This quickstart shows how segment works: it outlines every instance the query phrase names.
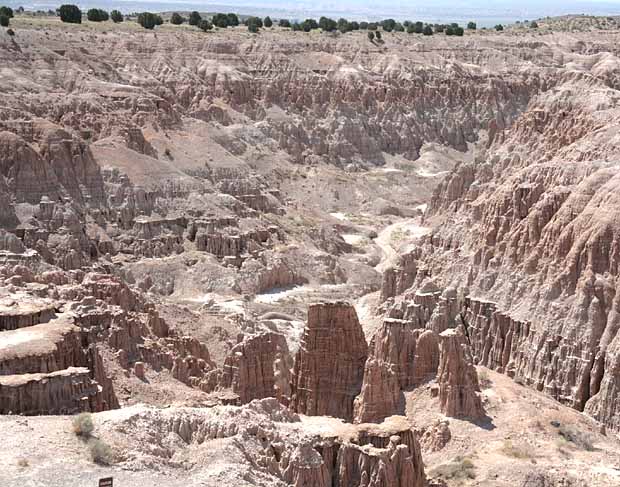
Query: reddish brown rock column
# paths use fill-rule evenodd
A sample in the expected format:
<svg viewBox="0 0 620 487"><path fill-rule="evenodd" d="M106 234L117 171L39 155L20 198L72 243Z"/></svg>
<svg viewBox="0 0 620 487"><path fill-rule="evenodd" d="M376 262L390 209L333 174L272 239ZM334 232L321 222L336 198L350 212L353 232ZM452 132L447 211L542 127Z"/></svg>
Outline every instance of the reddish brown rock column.
<svg viewBox="0 0 620 487"><path fill-rule="evenodd" d="M269 397L275 397L281 401L286 401L289 391L289 387L291 359L285 337L280 334L270 332L248 337L236 345L227 356L224 364L220 386L224 388L231 388L234 393L238 394L242 404L258 399Z"/></svg>
<svg viewBox="0 0 620 487"><path fill-rule="evenodd" d="M378 422L389 416L404 413L404 397L401 391L413 388L430 379L434 379L437 373L439 359L438 338L433 331L416 328L409 321L387 318L371 340L369 358L366 364L362 389L354 404L354 423Z"/></svg>
<svg viewBox="0 0 620 487"><path fill-rule="evenodd" d="M291 386L291 408L297 412L309 415L325 415L343 418L350 421L353 415L353 401L361 389L364 366L368 350L364 335L353 306L343 302L312 304L308 310L308 319L300 347L296 355Z"/></svg>
<svg viewBox="0 0 620 487"><path fill-rule="evenodd" d="M449 329L440 334L440 362L437 380L439 384L439 395L441 411L447 416L456 417L464 417L472 419L480 418L485 415L480 398L480 391L476 369L473 364L469 348L461 328Z"/></svg>

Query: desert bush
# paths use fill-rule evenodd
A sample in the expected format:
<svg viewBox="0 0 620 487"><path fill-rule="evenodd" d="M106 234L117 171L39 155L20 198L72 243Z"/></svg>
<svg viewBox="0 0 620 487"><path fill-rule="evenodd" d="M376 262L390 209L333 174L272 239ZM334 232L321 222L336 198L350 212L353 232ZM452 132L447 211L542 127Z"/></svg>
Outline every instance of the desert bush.
<svg viewBox="0 0 620 487"><path fill-rule="evenodd" d="M382 40L382 36L381 32L377 30L375 33L375 36L378 41L381 41Z"/></svg>
<svg viewBox="0 0 620 487"><path fill-rule="evenodd" d="M343 18L340 18L337 23L337 29L343 34L352 30L350 26L350 24L348 20Z"/></svg>
<svg viewBox="0 0 620 487"><path fill-rule="evenodd" d="M252 33L258 33L259 29L263 26L263 24L262 20L258 17L251 17L247 19L246 24L248 28L248 31Z"/></svg>
<svg viewBox="0 0 620 487"><path fill-rule="evenodd" d="M537 22L535 21L533 21L531 22L529 27L533 29L537 29L539 27Z"/></svg>
<svg viewBox="0 0 620 487"><path fill-rule="evenodd" d="M373 40L374 42L375 36L375 35L373 31L368 31L367 35L369 40L372 42Z"/></svg>
<svg viewBox="0 0 620 487"><path fill-rule="evenodd" d="M137 23L141 25L143 28L151 30L156 26L162 24L163 22L162 18L158 15L150 12L143 12L138 15L137 19Z"/></svg>
<svg viewBox="0 0 620 487"><path fill-rule="evenodd" d="M113 456L112 449L106 443L99 439L93 439L89 441L89 449L91 458L95 463L103 465L107 465L111 464L113 460Z"/></svg>
<svg viewBox="0 0 620 487"><path fill-rule="evenodd" d="M17 461L17 465L22 468L26 468L30 466L29 460L25 458L21 458Z"/></svg>
<svg viewBox="0 0 620 487"><path fill-rule="evenodd" d="M327 32L332 32L336 30L338 25L336 21L330 18L323 16L319 19L319 20L318 24L322 31Z"/></svg>
<svg viewBox="0 0 620 487"><path fill-rule="evenodd" d="M200 21L202 20L202 18L199 13L200 12L194 11L190 14L188 21L189 25L196 26L198 26Z"/></svg>
<svg viewBox="0 0 620 487"><path fill-rule="evenodd" d="M171 15L170 23L174 25L179 25L183 24L185 20L179 13L175 12Z"/></svg>
<svg viewBox="0 0 620 487"><path fill-rule="evenodd" d="M594 447L591 438L589 434L578 430L576 426L572 425L566 425L562 424L559 428L558 433L566 442L571 443L577 447L583 450L589 451L593 451Z"/></svg>
<svg viewBox="0 0 620 487"><path fill-rule="evenodd" d="M474 22L468 22L467 27L467 29L472 30L476 30L477 28L477 24Z"/></svg>
<svg viewBox="0 0 620 487"><path fill-rule="evenodd" d="M386 19L381 22L380 23L384 31L389 32L393 31L396 25L396 21L393 19Z"/></svg>
<svg viewBox="0 0 620 487"><path fill-rule="evenodd" d="M278 25L281 27L286 28L290 28L291 26L291 24L289 20L287 19L281 19L278 21Z"/></svg>
<svg viewBox="0 0 620 487"><path fill-rule="evenodd" d="M9 30L8 28L6 32L7 34L7 35L11 36L11 37L15 35L15 33L10 27Z"/></svg>
<svg viewBox="0 0 620 487"><path fill-rule="evenodd" d="M264 27L267 28L271 28L273 24L273 22L269 16L268 16L264 18L263 23Z"/></svg>
<svg viewBox="0 0 620 487"><path fill-rule="evenodd" d="M87 19L92 22L100 22L109 20L109 15L107 11L100 9L94 8L87 10Z"/></svg>
<svg viewBox="0 0 620 487"><path fill-rule="evenodd" d="M80 9L76 5L70 4L64 4L59 7L58 12L62 22L69 23L81 23L82 13Z"/></svg>
<svg viewBox="0 0 620 487"><path fill-rule="evenodd" d="M304 21L301 25L302 25L302 30L305 32L310 32L310 31L318 28L319 27L317 21L313 19L310 18L305 20Z"/></svg>
<svg viewBox="0 0 620 487"><path fill-rule="evenodd" d="M494 27L496 31L503 31L504 29L503 25L502 24L498 24Z"/></svg>
<svg viewBox="0 0 620 487"><path fill-rule="evenodd" d="M487 370L483 369L481 369L477 371L478 378L481 388L486 389L490 388L492 384Z"/></svg>
<svg viewBox="0 0 620 487"><path fill-rule="evenodd" d="M531 453L525 448L521 446L515 445L509 440L505 440L503 445L501 451L504 455L519 459L528 459L532 458Z"/></svg>
<svg viewBox="0 0 620 487"><path fill-rule="evenodd" d="M227 28L229 25L229 19L227 15L225 14L219 13L215 13L217 14L214 14L211 20L211 21L215 27L216 26L220 28Z"/></svg>
<svg viewBox="0 0 620 487"><path fill-rule="evenodd" d="M8 27L10 23L10 18L7 16L3 14L0 14L0 26L4 27Z"/></svg>
<svg viewBox="0 0 620 487"><path fill-rule="evenodd" d="M122 14L120 11L116 10L112 10L110 14L110 16L111 20L115 23L118 23L123 22L124 19Z"/></svg>
<svg viewBox="0 0 620 487"><path fill-rule="evenodd" d="M446 463L439 465L431 470L430 473L432 477L438 477L444 480L456 480L460 481L475 478L475 469L472 460L466 457L457 456L452 460Z"/></svg>
<svg viewBox="0 0 620 487"><path fill-rule="evenodd" d="M238 26L240 23L239 19L237 15L233 13L228 13L227 15L228 21L228 25L231 26Z"/></svg>
<svg viewBox="0 0 620 487"><path fill-rule="evenodd" d="M3 15L9 18L9 19L14 17L14 13L12 9L12 8L4 6L0 6L0 15Z"/></svg>
<svg viewBox="0 0 620 487"><path fill-rule="evenodd" d="M423 35L428 36L434 35L433 34L433 30L431 26L430 25L426 25L423 30Z"/></svg>
<svg viewBox="0 0 620 487"><path fill-rule="evenodd" d="M73 420L73 431L77 436L88 437L91 435L94 430L94 424L90 413L79 413Z"/></svg>
<svg viewBox="0 0 620 487"><path fill-rule="evenodd" d="M205 32L213 29L213 25L209 20L203 19L199 21L198 26L203 32Z"/></svg>

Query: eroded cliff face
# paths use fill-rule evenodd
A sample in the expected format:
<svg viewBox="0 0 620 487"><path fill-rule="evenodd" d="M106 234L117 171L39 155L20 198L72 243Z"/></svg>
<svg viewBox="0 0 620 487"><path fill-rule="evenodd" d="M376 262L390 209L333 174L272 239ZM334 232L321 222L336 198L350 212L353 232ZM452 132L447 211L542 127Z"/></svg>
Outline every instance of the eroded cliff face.
<svg viewBox="0 0 620 487"><path fill-rule="evenodd" d="M404 417L395 416L379 424L350 425L333 418L301 418L273 399L255 400L243 407L221 406L210 409L181 408L175 411L135 408L128 410L124 419L102 418L102 431L105 438L119 447L137 468L143 461L164 466L170 462L170 452L186 450L191 459L202 450L210 448L215 439L234 458L239 451L245 459L238 467L238 476L242 473L248 461L252 466L252 476L264 475L262 480L272 486L277 479L296 486L329 487L335 485L351 486L364 485L371 487L391 486L400 487L424 487L426 480L419 443ZM207 478L214 474L206 471ZM170 443L171 434L176 439Z"/></svg>
<svg viewBox="0 0 620 487"><path fill-rule="evenodd" d="M584 410L610 426L617 427L611 398L616 396L615 352L608 352L617 334L617 306L618 240L617 194L618 166L613 161L617 149L601 141L601 131L613 131L616 123L607 115L618 111L615 93L603 80L595 81L587 76L567 76L556 90L536 97L512 127L494 132L487 150L476 157L475 161L459 165L435 191L426 219L435 225L433 233L421 246L415 267L431 269L439 286L455 286L466 299L459 298L456 321L465 325L469 335L475 362L506 373L580 410ZM589 93L580 98L576 86ZM422 286L419 277L411 289Z"/></svg>
<svg viewBox="0 0 620 487"><path fill-rule="evenodd" d="M433 331L420 328L405 320L387 318L371 340L369 357L365 365L364 378L361 393L355 400L354 415L355 422L376 422L394 414L403 414L405 405L403 391L419 386L426 381L436 377L439 361L439 352L437 336Z"/></svg>

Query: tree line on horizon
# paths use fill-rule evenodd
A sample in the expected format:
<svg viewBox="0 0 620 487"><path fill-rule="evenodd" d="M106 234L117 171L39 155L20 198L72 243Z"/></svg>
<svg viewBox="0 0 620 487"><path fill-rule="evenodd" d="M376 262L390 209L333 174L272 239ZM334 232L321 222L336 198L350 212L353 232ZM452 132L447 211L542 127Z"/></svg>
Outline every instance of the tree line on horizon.
<svg viewBox="0 0 620 487"><path fill-rule="evenodd" d="M193 10L186 19L179 12L173 12L170 17L169 22L174 25L179 25L187 23L204 31L211 31L214 27L221 28L235 27L241 24L247 26L249 32L256 33L262 28L270 28L276 23L280 27L298 31L308 32L319 29L324 32L334 32L338 31L343 34L352 31L367 30L369 40L382 41L381 32L406 32L410 34L422 34L428 36L435 34L442 33L448 36L463 36L466 30L477 30L476 22L469 22L465 28L456 23L444 24L407 21L399 22L393 19L386 19L378 22L352 21L342 18L336 20L323 16L317 21L311 17L301 22L282 19L274 21L268 16L263 18L252 16L248 17L241 21L238 15L233 13L216 13L207 18L203 18L199 12ZM103 22L111 20L115 23L122 22L127 18L118 10L108 11L96 8L90 8L86 13L87 20L93 22ZM59 7L56 12L62 22L71 23L82 23L83 12L77 5L65 4ZM164 23L162 16L156 13L148 12L142 12L127 16L135 19L137 23L146 29L152 29ZM10 7L0 7L0 26L7 27L14 13ZM503 25L499 24L493 28L497 31L505 30ZM530 23L530 28L538 28L536 21Z"/></svg>

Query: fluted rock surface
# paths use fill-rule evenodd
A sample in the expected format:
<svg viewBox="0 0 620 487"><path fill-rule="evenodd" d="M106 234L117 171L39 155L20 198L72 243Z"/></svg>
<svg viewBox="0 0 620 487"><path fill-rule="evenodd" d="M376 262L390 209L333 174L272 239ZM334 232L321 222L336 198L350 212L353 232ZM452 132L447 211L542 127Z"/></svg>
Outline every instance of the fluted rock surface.
<svg viewBox="0 0 620 487"><path fill-rule="evenodd" d="M0 300L0 331L14 330L20 328L28 327L49 321L55 314L55 304L49 300L32 299L29 295L25 295L19 301L12 299Z"/></svg>
<svg viewBox="0 0 620 487"><path fill-rule="evenodd" d="M279 480L298 487L361 487L425 487L426 478L419 444L405 417L394 416L379 424L350 425L333 418L321 418L320 424L315 418L301 418L272 398L254 401L241 407L219 406L212 408L147 409L128 411L126 415L102 424L104 439L111 435L127 449L128 458L137 458L146 463L154 461L173 462L171 453L186 449L215 451L223 445L229 445L226 452L239 452L250 464L253 471L259 469L267 476L265 485L275 485ZM172 434L178 435L182 442L173 444L166 440Z"/></svg>
<svg viewBox="0 0 620 487"><path fill-rule="evenodd" d="M439 335L440 353L440 362L437 380L439 387L439 399L441 411L447 416L456 417L463 417L471 419L479 419L485 415L480 398L480 389L476 370L474 366L466 339L461 328L445 330Z"/></svg>
<svg viewBox="0 0 620 487"><path fill-rule="evenodd" d="M404 410L404 398L402 392L417 386L436 375L439 362L439 351L437 337L433 331L415 327L412 323L402 320L387 318L371 340L369 357L366 363L361 394L355 399L354 418L356 422L375 422L394 414L402 414Z"/></svg>
<svg viewBox="0 0 620 487"><path fill-rule="evenodd" d="M367 357L368 349L362 329L353 306L343 302L313 304L309 306L307 322L299 350L296 354L291 385L291 407L294 411L309 415L327 415L351 420L353 416L353 402L361 388L365 361Z"/></svg>
<svg viewBox="0 0 620 487"><path fill-rule="evenodd" d="M231 388L233 392L239 395L239 400L243 404L255 399L260 399L268 397L275 397L279 400L288 400L290 383L290 371L292 363L285 337L276 333L264 333L248 337L232 348L224 362L222 376L219 383L220 387Z"/></svg>
<svg viewBox="0 0 620 487"><path fill-rule="evenodd" d="M93 412L102 411L105 407L101 388L97 382L91 379L89 369L84 367L77 368L72 367L45 374L0 375L0 414L40 415L61 414L73 414L86 411Z"/></svg>

